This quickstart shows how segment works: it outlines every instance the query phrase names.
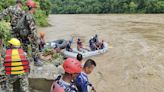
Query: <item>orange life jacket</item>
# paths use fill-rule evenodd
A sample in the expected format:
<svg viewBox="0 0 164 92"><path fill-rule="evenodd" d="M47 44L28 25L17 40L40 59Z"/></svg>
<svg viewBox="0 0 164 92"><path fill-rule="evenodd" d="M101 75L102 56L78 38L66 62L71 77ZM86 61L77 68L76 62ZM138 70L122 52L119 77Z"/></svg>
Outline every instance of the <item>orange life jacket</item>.
<svg viewBox="0 0 164 92"><path fill-rule="evenodd" d="M5 62L4 60L5 71L7 75L16 75L21 74L28 73L30 68L29 66L29 62L27 58L26 57L25 53L24 53L23 49L19 48L20 49L7 49L6 51Z"/></svg>

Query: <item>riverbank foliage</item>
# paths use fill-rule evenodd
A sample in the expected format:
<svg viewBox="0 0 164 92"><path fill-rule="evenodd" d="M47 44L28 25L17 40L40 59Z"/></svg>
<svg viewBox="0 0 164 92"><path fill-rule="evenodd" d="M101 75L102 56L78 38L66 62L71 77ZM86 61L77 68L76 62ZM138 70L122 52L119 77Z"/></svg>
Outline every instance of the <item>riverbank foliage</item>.
<svg viewBox="0 0 164 92"><path fill-rule="evenodd" d="M164 13L164 0L51 0L52 6L52 13L57 14L90 14L95 13L93 14L106 13Z"/></svg>

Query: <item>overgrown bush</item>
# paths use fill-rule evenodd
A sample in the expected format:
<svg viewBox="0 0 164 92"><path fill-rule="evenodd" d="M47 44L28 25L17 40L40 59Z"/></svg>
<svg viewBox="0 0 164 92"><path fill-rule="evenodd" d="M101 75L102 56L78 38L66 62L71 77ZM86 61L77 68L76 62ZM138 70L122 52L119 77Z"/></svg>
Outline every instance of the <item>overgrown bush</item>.
<svg viewBox="0 0 164 92"><path fill-rule="evenodd" d="M3 44L7 45L7 42L10 38L11 32L10 34L11 26L10 28L10 23L3 21L1 21L0 24L0 39L4 39L2 40L6 43Z"/></svg>
<svg viewBox="0 0 164 92"><path fill-rule="evenodd" d="M37 19L36 22L38 26L45 27L49 25L48 22L47 17L44 13L44 11L43 11L39 9L38 9L35 14L35 18Z"/></svg>

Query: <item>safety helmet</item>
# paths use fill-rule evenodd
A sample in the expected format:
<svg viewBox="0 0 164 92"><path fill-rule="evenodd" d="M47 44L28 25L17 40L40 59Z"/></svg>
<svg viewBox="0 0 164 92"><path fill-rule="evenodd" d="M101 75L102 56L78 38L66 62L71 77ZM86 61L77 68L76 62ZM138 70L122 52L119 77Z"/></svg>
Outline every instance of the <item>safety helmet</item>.
<svg viewBox="0 0 164 92"><path fill-rule="evenodd" d="M33 8L37 8L36 2L35 2L31 0L27 0L26 2L26 6L29 7Z"/></svg>
<svg viewBox="0 0 164 92"><path fill-rule="evenodd" d="M81 63L77 60L74 58L68 58L64 61L63 66L63 67L66 73L72 74L76 73L80 73L82 68L81 65Z"/></svg>
<svg viewBox="0 0 164 92"><path fill-rule="evenodd" d="M19 47L21 45L20 41L16 38L11 38L8 42L14 46Z"/></svg>
<svg viewBox="0 0 164 92"><path fill-rule="evenodd" d="M45 33L44 32L40 32L40 37L44 37L45 35Z"/></svg>

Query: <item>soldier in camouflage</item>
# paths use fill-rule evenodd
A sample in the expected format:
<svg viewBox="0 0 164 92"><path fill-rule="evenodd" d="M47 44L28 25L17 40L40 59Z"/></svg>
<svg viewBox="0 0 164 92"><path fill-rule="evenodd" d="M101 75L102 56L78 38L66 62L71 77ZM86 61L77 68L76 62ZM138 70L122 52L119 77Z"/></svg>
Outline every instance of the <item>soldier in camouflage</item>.
<svg viewBox="0 0 164 92"><path fill-rule="evenodd" d="M37 33L36 24L35 20L33 16L33 13L35 13L36 3L32 1L28 0L26 3L27 6L29 10L28 12L24 14L24 23L23 21L24 25L24 27L21 31L20 29L19 38L23 44L23 48L27 53L28 49L28 46L31 45L30 47L32 47L32 56L34 60L34 65L37 66L42 66L42 64L39 58L39 38Z"/></svg>
<svg viewBox="0 0 164 92"><path fill-rule="evenodd" d="M12 29L11 34L12 37L17 37L17 31L19 31L15 29L17 28L15 28L17 24L20 19L24 14L25 13L22 9L22 1L20 0L16 0L16 5L15 6L11 6L7 8L1 13L0 14L0 20L2 20L5 16L9 16L10 17L10 21Z"/></svg>

